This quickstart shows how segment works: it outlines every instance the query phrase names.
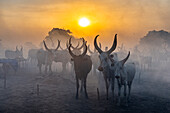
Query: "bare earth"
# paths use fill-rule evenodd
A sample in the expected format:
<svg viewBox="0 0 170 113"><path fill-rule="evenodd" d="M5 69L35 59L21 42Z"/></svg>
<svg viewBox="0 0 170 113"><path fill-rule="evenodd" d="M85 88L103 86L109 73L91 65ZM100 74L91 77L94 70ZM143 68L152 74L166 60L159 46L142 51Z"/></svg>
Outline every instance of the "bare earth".
<svg viewBox="0 0 170 113"><path fill-rule="evenodd" d="M139 84L137 75L132 86L131 99L128 108L125 104L123 96L122 97L122 101L121 106L116 106L117 96L117 87L115 90L115 98L114 103L111 96L111 90L110 93L109 100L106 100L104 85L102 92L100 87L100 101L97 97L98 79L90 73L88 77L87 84L87 88L89 99L85 99L84 93L79 95L79 100L75 100L75 94L76 88L75 81L72 74L54 73L51 75L45 75L41 76L35 72L21 71L14 75L12 71L7 77L7 86L5 90L3 87L3 78L0 79L0 113L170 113L170 78L169 73L163 72L165 73L159 73L159 71L152 71L144 72L141 76L141 80ZM39 85L39 95L37 90Z"/></svg>

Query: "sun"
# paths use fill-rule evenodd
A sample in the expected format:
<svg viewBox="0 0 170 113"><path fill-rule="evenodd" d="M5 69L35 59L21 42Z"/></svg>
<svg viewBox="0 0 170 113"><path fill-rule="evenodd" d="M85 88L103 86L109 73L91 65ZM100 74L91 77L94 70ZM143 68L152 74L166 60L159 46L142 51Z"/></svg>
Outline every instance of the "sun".
<svg viewBox="0 0 170 113"><path fill-rule="evenodd" d="M81 18L78 23L80 23L78 24L82 27L86 27L91 24L90 23L90 22L87 18L83 17L85 18Z"/></svg>

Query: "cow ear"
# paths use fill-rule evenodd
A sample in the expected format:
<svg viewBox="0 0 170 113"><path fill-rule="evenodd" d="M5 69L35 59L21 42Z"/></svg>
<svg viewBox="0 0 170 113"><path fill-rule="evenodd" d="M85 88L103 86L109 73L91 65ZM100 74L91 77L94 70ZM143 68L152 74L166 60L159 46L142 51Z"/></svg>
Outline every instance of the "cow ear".
<svg viewBox="0 0 170 113"><path fill-rule="evenodd" d="M74 61L73 57L72 59L71 57L71 61Z"/></svg>

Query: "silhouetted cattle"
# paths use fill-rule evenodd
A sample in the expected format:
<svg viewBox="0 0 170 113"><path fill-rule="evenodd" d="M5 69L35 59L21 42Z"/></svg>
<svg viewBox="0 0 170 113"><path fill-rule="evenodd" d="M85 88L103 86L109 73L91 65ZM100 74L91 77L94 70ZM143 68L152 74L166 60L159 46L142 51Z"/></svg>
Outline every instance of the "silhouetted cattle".
<svg viewBox="0 0 170 113"><path fill-rule="evenodd" d="M46 44L45 41L43 41L45 49L47 50L45 51L41 49L37 52L37 57L38 63L37 65L39 68L40 75L41 73L41 69L42 65L45 65L45 73L47 73L47 66L49 66L49 71L52 73L51 67L52 63L57 56L57 53L56 53L60 45L60 41L58 39L58 45L56 49L49 49Z"/></svg>
<svg viewBox="0 0 170 113"><path fill-rule="evenodd" d="M16 45L16 50L14 51L10 50L6 50L5 53L5 57L9 59L16 59L23 58L23 47L21 47L20 51L17 47Z"/></svg>
<svg viewBox="0 0 170 113"><path fill-rule="evenodd" d="M85 49L83 53L79 55L75 55L71 50L71 43L69 46L69 52L72 57L72 61L74 62L74 68L76 76L76 84L77 88L76 99L78 99L79 85L79 80L81 80L81 84L82 88L81 86L81 92L82 90L83 85L84 85L85 95L87 99L88 97L88 95L86 89L86 81L88 73L91 71L92 66L92 62L90 56L86 55L87 51L87 47L85 43Z"/></svg>

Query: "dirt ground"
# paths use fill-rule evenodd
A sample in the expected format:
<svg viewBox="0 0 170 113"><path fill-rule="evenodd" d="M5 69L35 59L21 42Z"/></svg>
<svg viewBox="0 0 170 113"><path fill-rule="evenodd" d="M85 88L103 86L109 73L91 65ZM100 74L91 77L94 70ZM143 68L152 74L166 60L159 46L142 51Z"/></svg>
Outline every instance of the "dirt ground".
<svg viewBox="0 0 170 113"><path fill-rule="evenodd" d="M0 84L0 113L170 113L170 77L168 72L160 72L156 70L142 72L140 83L137 75L135 78L132 87L131 98L129 106L125 106L124 99L122 95L122 101L121 106L116 106L117 100L117 89L115 89L115 97L113 102L111 95L111 91L110 90L109 100L106 100L105 89L104 85L100 81L100 86L98 80L96 76L89 74L87 82L87 91L90 98L85 100L84 93L80 93L78 101L75 98L76 88L74 76L73 74L65 73L54 73L51 75L39 75L37 71L33 72L26 70L20 71L15 74L11 71L7 76L7 86L4 90L3 85L4 81L1 75ZM97 95L97 88L99 88L100 96L100 100L98 100Z"/></svg>

